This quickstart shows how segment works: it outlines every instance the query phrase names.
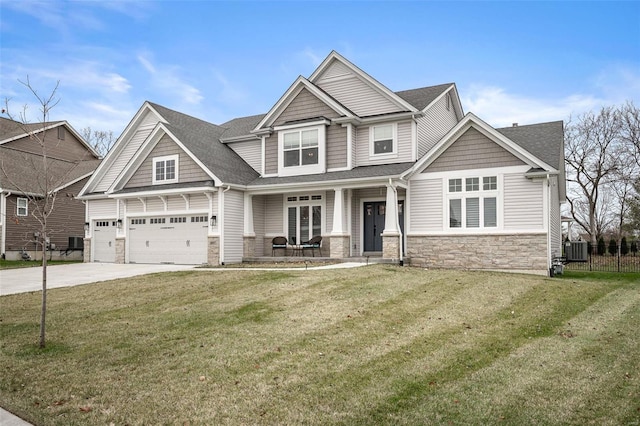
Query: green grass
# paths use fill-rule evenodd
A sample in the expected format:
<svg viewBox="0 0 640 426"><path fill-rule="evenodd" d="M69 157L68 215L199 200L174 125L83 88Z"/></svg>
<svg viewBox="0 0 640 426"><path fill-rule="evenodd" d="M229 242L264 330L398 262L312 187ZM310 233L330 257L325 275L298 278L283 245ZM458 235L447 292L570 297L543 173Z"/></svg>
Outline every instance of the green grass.
<svg viewBox="0 0 640 426"><path fill-rule="evenodd" d="M35 261L33 260L28 261L20 260L15 261L0 259L0 269L13 269L17 268L42 267L42 261L40 260ZM48 260L47 263L49 265L56 265L76 263L81 263L81 260L76 261L62 260Z"/></svg>
<svg viewBox="0 0 640 426"><path fill-rule="evenodd" d="M511 274L427 270L381 265L347 270L301 271L193 271L161 274L49 291L48 348L37 350L39 295L35 293L0 297L0 405L39 425L108 424L275 424L335 425L408 424L497 424L639 424L640 418L640 280L637 276L564 274L560 279Z"/></svg>

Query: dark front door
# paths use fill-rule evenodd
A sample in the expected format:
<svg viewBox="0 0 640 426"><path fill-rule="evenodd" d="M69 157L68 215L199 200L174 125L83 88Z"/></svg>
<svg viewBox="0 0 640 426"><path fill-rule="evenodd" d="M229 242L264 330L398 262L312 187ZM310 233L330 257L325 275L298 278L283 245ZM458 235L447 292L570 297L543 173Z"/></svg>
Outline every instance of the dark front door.
<svg viewBox="0 0 640 426"><path fill-rule="evenodd" d="M385 226L385 220L386 202L365 202L363 206L364 210L364 252L383 252L382 239L381 234L383 233ZM401 232L404 233L403 216L403 201L398 201L398 212Z"/></svg>
<svg viewBox="0 0 640 426"><path fill-rule="evenodd" d="M381 234L384 230L385 224L385 202L368 202L364 204L364 252L382 252L382 239Z"/></svg>

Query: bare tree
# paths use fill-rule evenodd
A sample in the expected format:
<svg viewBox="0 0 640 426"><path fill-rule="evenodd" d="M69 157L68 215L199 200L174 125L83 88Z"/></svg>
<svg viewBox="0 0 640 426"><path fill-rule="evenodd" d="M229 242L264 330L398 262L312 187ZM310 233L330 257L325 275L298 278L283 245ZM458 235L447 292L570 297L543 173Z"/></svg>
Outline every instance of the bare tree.
<svg viewBox="0 0 640 426"><path fill-rule="evenodd" d="M91 127L87 127L82 129L81 133L84 139L103 157L107 154L115 142L113 131L106 131L92 130Z"/></svg>
<svg viewBox="0 0 640 426"><path fill-rule="evenodd" d="M38 343L40 348L45 348L46 313L47 309L47 258L46 254L49 231L50 233L49 219L56 207L57 193L56 189L65 183L69 175L78 164L72 165L66 170L61 170L53 167L54 160L48 156L49 144L47 140L47 127L50 111L58 104L59 100L56 96L59 84L59 80L49 96L41 96L32 86L27 76L26 82L20 81L37 100L39 107L39 120L37 124L29 124L27 114L28 108L26 104L17 115L12 114L9 105L9 99L5 99L5 108L4 113L12 120L19 124L20 128L28 137L29 142L35 144L34 151L38 152L39 160L33 162L28 165L37 176L35 187L27 188L19 178L9 171L4 162L0 163L1 175L28 200L29 214L36 222L40 232L34 232L34 241L42 252L42 292L40 326Z"/></svg>
<svg viewBox="0 0 640 426"><path fill-rule="evenodd" d="M621 137L626 142L630 155L634 158L636 167L640 169L640 109L635 106L630 100L621 109Z"/></svg>
<svg viewBox="0 0 640 426"><path fill-rule="evenodd" d="M597 239L603 230L605 212L601 210L604 205L602 199L604 188L615 179L616 175L621 169L620 156L622 149L619 138L621 126L621 120L619 111L611 106L602 109L596 114L590 112L578 117L576 122L569 122L565 128L565 139L567 174L567 181L573 184L573 197L569 197L569 203L574 220L588 233L593 247L597 247Z"/></svg>

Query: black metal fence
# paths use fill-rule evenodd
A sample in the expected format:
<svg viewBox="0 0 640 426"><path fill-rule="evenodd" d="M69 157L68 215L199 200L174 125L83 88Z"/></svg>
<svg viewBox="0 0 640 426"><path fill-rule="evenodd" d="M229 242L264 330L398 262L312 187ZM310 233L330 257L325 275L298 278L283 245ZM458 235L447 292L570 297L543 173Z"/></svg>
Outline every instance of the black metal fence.
<svg viewBox="0 0 640 426"><path fill-rule="evenodd" d="M640 272L640 253L635 252L622 255L619 250L617 254L589 254L586 262L570 262L565 265L565 269L569 270L582 271L618 272Z"/></svg>

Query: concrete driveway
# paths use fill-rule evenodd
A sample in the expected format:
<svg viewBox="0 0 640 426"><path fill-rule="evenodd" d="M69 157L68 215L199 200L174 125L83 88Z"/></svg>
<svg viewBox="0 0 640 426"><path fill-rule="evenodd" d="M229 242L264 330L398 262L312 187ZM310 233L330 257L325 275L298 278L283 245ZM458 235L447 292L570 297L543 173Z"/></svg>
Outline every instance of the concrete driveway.
<svg viewBox="0 0 640 426"><path fill-rule="evenodd" d="M47 289L72 286L115 279L160 272L187 270L194 269L195 265L149 264L124 264L102 263L77 263L66 265L53 265L47 267ZM0 270L0 296L11 294L42 290L42 267L33 267L31 268L5 269Z"/></svg>

